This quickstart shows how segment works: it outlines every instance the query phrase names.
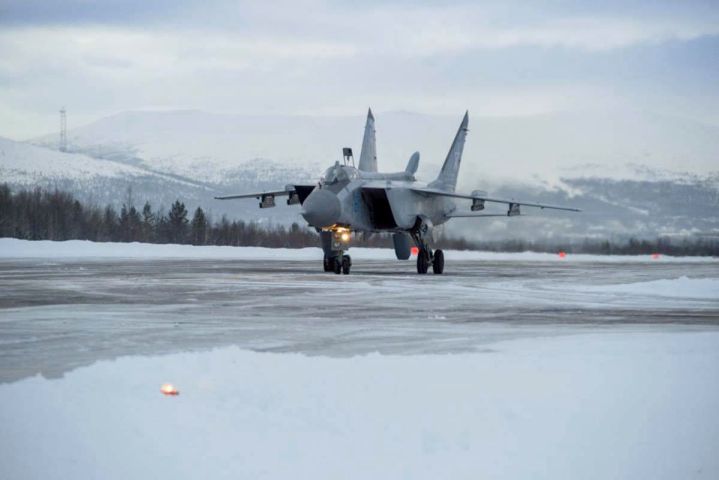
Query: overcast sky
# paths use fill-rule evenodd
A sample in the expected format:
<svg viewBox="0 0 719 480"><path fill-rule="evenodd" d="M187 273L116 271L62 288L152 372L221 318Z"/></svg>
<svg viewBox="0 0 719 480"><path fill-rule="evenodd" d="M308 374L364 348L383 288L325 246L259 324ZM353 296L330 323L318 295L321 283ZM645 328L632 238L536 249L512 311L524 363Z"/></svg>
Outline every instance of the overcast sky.
<svg viewBox="0 0 719 480"><path fill-rule="evenodd" d="M70 127L124 110L189 108L221 112L273 114L281 113L362 114L369 104L378 111L398 110L458 114L469 108L474 115L525 115L564 110L620 108L643 109L719 125L719 9L717 2L602 1L533 3L505 1L485 2L401 1L325 2L321 1L255 2L211 0L0 0L0 136L21 139L57 130L59 107L68 107Z"/></svg>

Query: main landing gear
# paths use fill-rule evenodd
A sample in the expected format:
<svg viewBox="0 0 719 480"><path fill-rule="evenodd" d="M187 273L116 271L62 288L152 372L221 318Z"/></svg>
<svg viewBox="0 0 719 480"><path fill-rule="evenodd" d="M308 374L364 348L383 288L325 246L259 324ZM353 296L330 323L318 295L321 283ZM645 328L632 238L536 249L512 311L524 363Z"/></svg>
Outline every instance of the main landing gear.
<svg viewBox="0 0 719 480"><path fill-rule="evenodd" d="M420 248L417 257L417 270L418 274L427 274L430 264L434 274L442 274L444 270L444 258L443 251L439 249L432 252L432 250L428 248Z"/></svg>
<svg viewBox="0 0 719 480"><path fill-rule="evenodd" d="M332 256L325 256L323 262L324 272L333 272L336 274L349 274L352 263L350 255L345 255L340 252L338 253L340 254Z"/></svg>
<svg viewBox="0 0 719 480"><path fill-rule="evenodd" d="M434 274L442 274L444 270L444 258L443 251L440 249L433 251L429 245L429 240L431 237L431 227L424 222L418 219L416 226L411 232L412 237L419 250L417 256L417 270L418 274L426 274L431 266Z"/></svg>

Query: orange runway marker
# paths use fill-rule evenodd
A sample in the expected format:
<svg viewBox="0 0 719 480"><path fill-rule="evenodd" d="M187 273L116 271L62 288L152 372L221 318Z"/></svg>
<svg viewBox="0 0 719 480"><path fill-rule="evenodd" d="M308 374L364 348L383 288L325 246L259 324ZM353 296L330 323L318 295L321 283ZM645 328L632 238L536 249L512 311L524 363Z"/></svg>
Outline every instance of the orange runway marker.
<svg viewBox="0 0 719 480"><path fill-rule="evenodd" d="M176 387L171 384L163 384L160 389L162 394L167 395L175 396L179 395L179 391Z"/></svg>

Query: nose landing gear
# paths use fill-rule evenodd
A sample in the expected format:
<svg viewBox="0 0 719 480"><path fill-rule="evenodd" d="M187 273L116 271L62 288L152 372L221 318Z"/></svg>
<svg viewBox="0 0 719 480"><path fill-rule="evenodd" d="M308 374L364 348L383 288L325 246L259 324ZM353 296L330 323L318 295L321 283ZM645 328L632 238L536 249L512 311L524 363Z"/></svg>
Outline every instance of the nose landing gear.
<svg viewBox="0 0 719 480"><path fill-rule="evenodd" d="M352 263L350 256L343 253L349 246L351 235L350 229L346 227L338 227L331 230L323 230L319 232L324 253L323 267L325 272L333 272L336 274L349 274Z"/></svg>
<svg viewBox="0 0 719 480"><path fill-rule="evenodd" d="M344 255L340 251L338 255L330 256L325 256L323 262L324 272L333 272L336 274L344 274L346 275L350 273L351 266L352 264L350 255Z"/></svg>

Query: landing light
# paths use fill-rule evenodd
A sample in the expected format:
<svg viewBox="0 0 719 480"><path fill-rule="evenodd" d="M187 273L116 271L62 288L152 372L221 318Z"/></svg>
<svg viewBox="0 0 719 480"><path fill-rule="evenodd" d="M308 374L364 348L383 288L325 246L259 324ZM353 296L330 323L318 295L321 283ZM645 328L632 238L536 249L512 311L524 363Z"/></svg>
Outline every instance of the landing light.
<svg viewBox="0 0 719 480"><path fill-rule="evenodd" d="M348 232L342 232L340 235L341 240L344 242L349 242L350 238L350 233Z"/></svg>

